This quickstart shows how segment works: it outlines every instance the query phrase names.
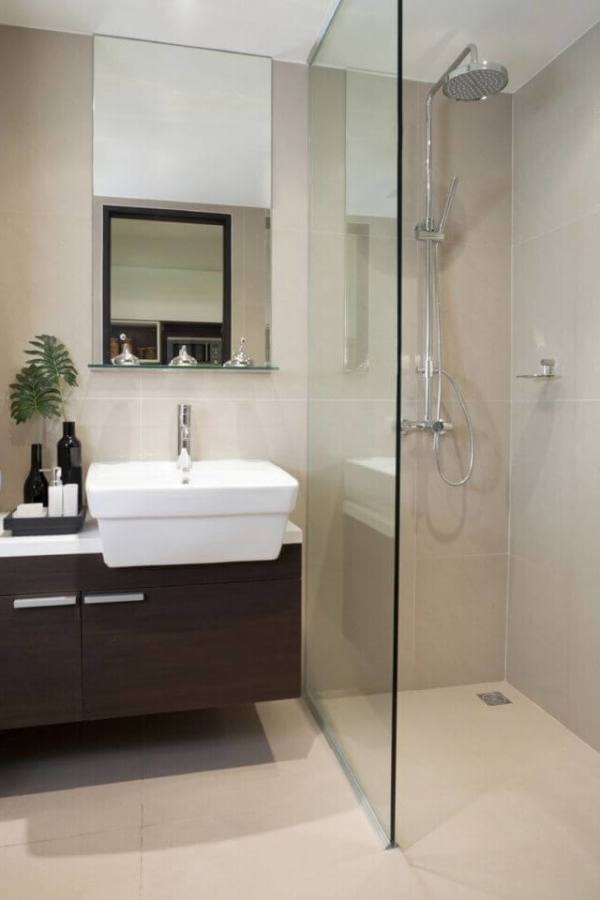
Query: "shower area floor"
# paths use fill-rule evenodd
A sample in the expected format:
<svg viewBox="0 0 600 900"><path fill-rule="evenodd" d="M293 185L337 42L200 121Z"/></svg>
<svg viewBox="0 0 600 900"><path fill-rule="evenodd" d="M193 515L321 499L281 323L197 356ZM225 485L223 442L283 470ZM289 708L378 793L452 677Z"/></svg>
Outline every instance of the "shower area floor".
<svg viewBox="0 0 600 900"><path fill-rule="evenodd" d="M600 895L600 843L598 835L600 800L600 754L505 681L399 693L397 765L397 840L411 866L452 883L456 888L447 898L496 898L538 900L597 900ZM361 742L345 746L352 761L360 759L358 771L376 771L377 759L366 765L367 755L382 745L376 738L389 718L389 694L329 699L324 707L341 734L362 734ZM487 706L477 694L500 690L512 703L500 706Z"/></svg>

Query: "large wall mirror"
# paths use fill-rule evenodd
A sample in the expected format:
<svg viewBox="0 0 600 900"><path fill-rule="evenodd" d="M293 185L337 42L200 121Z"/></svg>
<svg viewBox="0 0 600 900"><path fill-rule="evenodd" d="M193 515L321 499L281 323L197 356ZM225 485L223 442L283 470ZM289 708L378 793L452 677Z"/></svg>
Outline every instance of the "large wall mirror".
<svg viewBox="0 0 600 900"><path fill-rule="evenodd" d="M247 355L257 367L270 366L270 302L271 110L271 63L269 59L176 46L100 37L94 43L94 230L95 364L110 365L121 357L125 344L144 366L161 367L180 357L183 348L201 366L222 367L234 357L243 337Z"/></svg>

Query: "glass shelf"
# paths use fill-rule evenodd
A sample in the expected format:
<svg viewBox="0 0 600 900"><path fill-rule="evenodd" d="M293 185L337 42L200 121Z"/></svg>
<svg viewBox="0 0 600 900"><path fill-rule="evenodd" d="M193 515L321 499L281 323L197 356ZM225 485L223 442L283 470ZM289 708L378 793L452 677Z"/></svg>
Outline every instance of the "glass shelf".
<svg viewBox="0 0 600 900"><path fill-rule="evenodd" d="M260 366L256 365L251 367L228 367L205 364L199 364L196 366L173 366L151 363L142 363L132 366L117 366L110 363L90 363L87 367L92 370L113 371L158 371L181 372L193 372L197 371L208 372L240 373L244 372L251 373L266 373L279 371L279 367L274 365L268 364Z"/></svg>

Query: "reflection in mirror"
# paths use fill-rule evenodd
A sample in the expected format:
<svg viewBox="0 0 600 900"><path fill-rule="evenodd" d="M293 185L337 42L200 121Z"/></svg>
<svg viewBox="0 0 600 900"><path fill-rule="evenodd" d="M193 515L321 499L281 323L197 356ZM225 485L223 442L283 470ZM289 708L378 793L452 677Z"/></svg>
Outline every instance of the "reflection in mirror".
<svg viewBox="0 0 600 900"><path fill-rule="evenodd" d="M104 362L110 362L122 352L124 341L128 342L132 352L142 361L165 365L179 355L183 346L198 363L220 365L230 358L231 274L231 217L226 215L104 206L103 270L104 306Z"/></svg>

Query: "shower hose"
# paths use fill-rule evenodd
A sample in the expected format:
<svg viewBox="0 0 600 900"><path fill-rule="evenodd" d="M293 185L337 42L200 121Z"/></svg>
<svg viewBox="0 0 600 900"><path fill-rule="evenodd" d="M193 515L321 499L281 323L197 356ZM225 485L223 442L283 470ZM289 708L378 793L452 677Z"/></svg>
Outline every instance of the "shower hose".
<svg viewBox="0 0 600 900"><path fill-rule="evenodd" d="M438 365L434 372L437 376L436 418L439 422L442 418L442 407L443 379L446 378L453 390L467 425L469 446L467 467L463 476L458 480L452 480L445 473L441 458L440 440L444 432L435 431L433 437L433 448L436 465L439 475L446 484L452 487L461 487L469 481L473 472L475 456L475 441L473 424L468 407L458 383L442 366L442 336L440 306L438 284L438 269L439 263L437 249L437 244L432 244L430 252L433 252L433 265L431 269L431 276L430 288L433 300Z"/></svg>

